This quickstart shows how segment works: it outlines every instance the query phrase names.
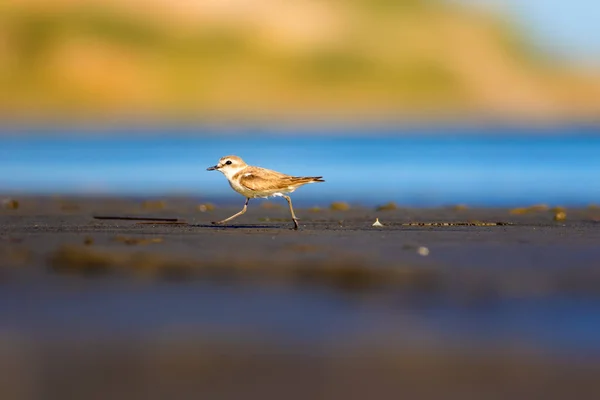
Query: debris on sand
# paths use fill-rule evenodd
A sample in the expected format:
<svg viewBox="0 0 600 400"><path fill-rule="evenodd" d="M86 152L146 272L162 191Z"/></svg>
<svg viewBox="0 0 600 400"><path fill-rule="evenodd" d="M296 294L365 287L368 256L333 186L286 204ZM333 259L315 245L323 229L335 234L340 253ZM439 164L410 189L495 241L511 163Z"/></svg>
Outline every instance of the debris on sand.
<svg viewBox="0 0 600 400"><path fill-rule="evenodd" d="M331 202L330 209L333 211L347 211L350 209L350 205L348 203L344 202L333 202L332 204Z"/></svg>
<svg viewBox="0 0 600 400"><path fill-rule="evenodd" d="M538 212L542 212L550 210L549 206L545 204L537 204L539 205L535 205L528 207L524 207L514 208L510 210L510 214L513 215L520 215Z"/></svg>
<svg viewBox="0 0 600 400"><path fill-rule="evenodd" d="M86 276L107 273L115 273L153 279L184 280L196 279L203 280L226 280L230 281L275 283L295 285L302 284L312 284L350 292L384 289L404 289L420 291L434 288L439 277L437 272L419 267L395 266L373 268L359 260L337 257L321 259L316 259L312 262L289 260L282 264L270 264L258 259L224 258L207 262L151 252L131 252L102 250L80 245L62 245L46 259L53 272ZM312 253L319 249L309 245L305 247L290 248L291 252Z"/></svg>
<svg viewBox="0 0 600 400"><path fill-rule="evenodd" d="M167 205L166 201L162 200L147 200L143 202L142 201L141 207L145 210L160 210L165 209Z"/></svg>
<svg viewBox="0 0 600 400"><path fill-rule="evenodd" d="M144 221L136 222L137 225L188 225L187 221L182 220L178 220L176 221Z"/></svg>
<svg viewBox="0 0 600 400"><path fill-rule="evenodd" d="M510 214L513 215L521 215L526 214L530 212L528 208L524 207L520 207L518 208L514 208L509 211Z"/></svg>
<svg viewBox="0 0 600 400"><path fill-rule="evenodd" d="M379 219L377 217L376 220L372 225L372 226L377 227L383 227L384 225L380 223Z"/></svg>
<svg viewBox="0 0 600 400"><path fill-rule="evenodd" d="M63 245L50 255L48 259L48 263L53 270L57 272L70 273L91 274L106 273L112 267L118 264L122 261L120 255L107 252L101 252L93 250L88 247L84 247L71 245Z"/></svg>
<svg viewBox="0 0 600 400"><path fill-rule="evenodd" d="M510 215L521 215L539 212L543 212L548 211L552 213L555 221L562 221L566 219L566 209L561 206L556 206L551 208L544 204L541 204L528 207L515 208L510 210Z"/></svg>
<svg viewBox="0 0 600 400"><path fill-rule="evenodd" d="M215 210L216 206L211 203L202 203L204 204L200 204L197 206L197 210L201 212L209 212Z"/></svg>
<svg viewBox="0 0 600 400"><path fill-rule="evenodd" d="M398 206L393 202L389 202L387 203L376 207L376 211L390 211L397 210L398 208Z"/></svg>
<svg viewBox="0 0 600 400"><path fill-rule="evenodd" d="M4 199L3 199L1 204L3 208L11 210L15 210L19 208L19 202L16 200L8 198Z"/></svg>
<svg viewBox="0 0 600 400"><path fill-rule="evenodd" d="M422 256L428 256L430 252L428 248L424 246L419 246L417 250L417 253Z"/></svg>
<svg viewBox="0 0 600 400"><path fill-rule="evenodd" d="M142 252L131 253L92 249L88 246L72 245L62 245L47 258L48 265L56 273L88 276L115 272L132 274L136 276L166 278L185 278L189 277L195 264L189 260L175 258L158 254Z"/></svg>
<svg viewBox="0 0 600 400"><path fill-rule="evenodd" d="M137 225L187 225L189 224L185 221L142 221L134 223Z"/></svg>
<svg viewBox="0 0 600 400"><path fill-rule="evenodd" d="M403 267L391 268L372 268L351 260L339 260L335 262L328 262L299 266L293 266L289 269L290 277L294 282L320 285L348 292L362 292L387 288L421 290L430 290L437 286L438 275L434 271L421 268L407 268Z"/></svg>
<svg viewBox="0 0 600 400"><path fill-rule="evenodd" d="M105 220L122 220L137 221L148 222L155 223L153 222L160 223L160 222L167 223L185 223L185 221L177 218L167 218L145 217L121 216L93 216L94 219Z"/></svg>
<svg viewBox="0 0 600 400"><path fill-rule="evenodd" d="M116 236L113 240L118 241L124 243L128 245L145 245L155 243L160 243L164 240L161 238L143 238L119 236Z"/></svg>
<svg viewBox="0 0 600 400"><path fill-rule="evenodd" d="M506 226L513 225L512 223L504 222L496 222L474 221L467 221L445 222L416 222L401 223L402 226L425 226L440 227L463 226Z"/></svg>
<svg viewBox="0 0 600 400"><path fill-rule="evenodd" d="M555 212L554 217L554 221L562 221L566 220L567 214L566 216L566 212L562 211L557 211L559 212Z"/></svg>

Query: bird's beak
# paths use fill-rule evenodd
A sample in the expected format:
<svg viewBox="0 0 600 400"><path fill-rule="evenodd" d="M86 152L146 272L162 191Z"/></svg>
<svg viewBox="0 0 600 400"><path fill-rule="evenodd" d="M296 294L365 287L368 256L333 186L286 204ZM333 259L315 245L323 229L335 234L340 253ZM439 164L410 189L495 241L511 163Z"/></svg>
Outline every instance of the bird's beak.
<svg viewBox="0 0 600 400"><path fill-rule="evenodd" d="M208 171L218 170L218 165L217 165L207 168L207 172Z"/></svg>

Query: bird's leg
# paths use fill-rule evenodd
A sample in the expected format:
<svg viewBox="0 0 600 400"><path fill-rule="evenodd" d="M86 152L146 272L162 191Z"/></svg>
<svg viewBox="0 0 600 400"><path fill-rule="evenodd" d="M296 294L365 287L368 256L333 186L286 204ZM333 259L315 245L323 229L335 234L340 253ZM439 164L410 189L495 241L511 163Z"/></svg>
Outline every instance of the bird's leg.
<svg viewBox="0 0 600 400"><path fill-rule="evenodd" d="M227 222L245 213L247 209L247 206L249 202L250 198L246 198L246 200L243 209L239 212L223 220L215 222L212 222L212 224L222 224Z"/></svg>
<svg viewBox="0 0 600 400"><path fill-rule="evenodd" d="M294 230L298 230L298 224L297 219L294 212L292 204L291 199L289 196L283 195L283 196L287 201L288 202L291 214L294 224Z"/></svg>

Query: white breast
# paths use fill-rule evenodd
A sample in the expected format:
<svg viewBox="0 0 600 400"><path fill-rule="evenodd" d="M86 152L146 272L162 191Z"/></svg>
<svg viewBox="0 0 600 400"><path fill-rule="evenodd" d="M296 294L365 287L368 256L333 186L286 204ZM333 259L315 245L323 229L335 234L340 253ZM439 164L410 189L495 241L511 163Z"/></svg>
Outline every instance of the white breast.
<svg viewBox="0 0 600 400"><path fill-rule="evenodd" d="M235 180L229 180L229 183L232 188L233 189L237 192L248 198L250 198L254 197L253 193L254 192L250 190L241 185Z"/></svg>

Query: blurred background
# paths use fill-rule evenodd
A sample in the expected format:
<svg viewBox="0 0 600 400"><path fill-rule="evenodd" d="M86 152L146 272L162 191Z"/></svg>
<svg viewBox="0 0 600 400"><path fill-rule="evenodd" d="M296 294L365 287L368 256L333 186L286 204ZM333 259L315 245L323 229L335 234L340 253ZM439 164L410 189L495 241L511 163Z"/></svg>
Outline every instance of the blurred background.
<svg viewBox="0 0 600 400"><path fill-rule="evenodd" d="M0 175L0 190L6 193L149 194L222 195L227 189L220 178L202 171L223 155L236 154L255 164L299 175L325 175L330 182L317 190L324 200L339 196L373 203L360 194L371 193L412 205L437 205L459 201L477 205L505 205L534 200L584 205L597 200L600 190L585 184L600 165L593 155L600 151L597 125L600 114L600 37L594 16L600 11L593 1L579 0L567 6L559 1L385 0L202 0L178 3L164 0L135 0L127 2L108 0L25 0L0 4L0 168L11 173ZM315 203L316 189L311 188L299 200Z"/></svg>
<svg viewBox="0 0 600 400"><path fill-rule="evenodd" d="M600 206L600 2L591 0L21 0L0 2L0 395L2 399L128 398L224 398L293 399L416 398L544 398L597 397L600 372L600 273ZM242 206L242 198L232 191L221 174L205 170L229 153L243 157L246 162L294 175L323 176L327 183L303 187L292 196L304 230L291 233L286 202L258 202L231 228L210 229L207 222L231 215ZM186 218L161 224L109 219L124 215ZM377 216L385 227L371 226Z"/></svg>
<svg viewBox="0 0 600 400"><path fill-rule="evenodd" d="M327 121L396 120L408 118L431 120L505 118L543 121L598 117L600 96L600 79L593 69L600 60L593 2L581 0L568 7L557 1L520 1L368 0L325 1L307 0L202 0L177 4L164 0L136 0L126 3L109 0L25 0L3 3L1 24L2 112L9 119L112 122L199 121L257 121L287 120L316 123Z"/></svg>

